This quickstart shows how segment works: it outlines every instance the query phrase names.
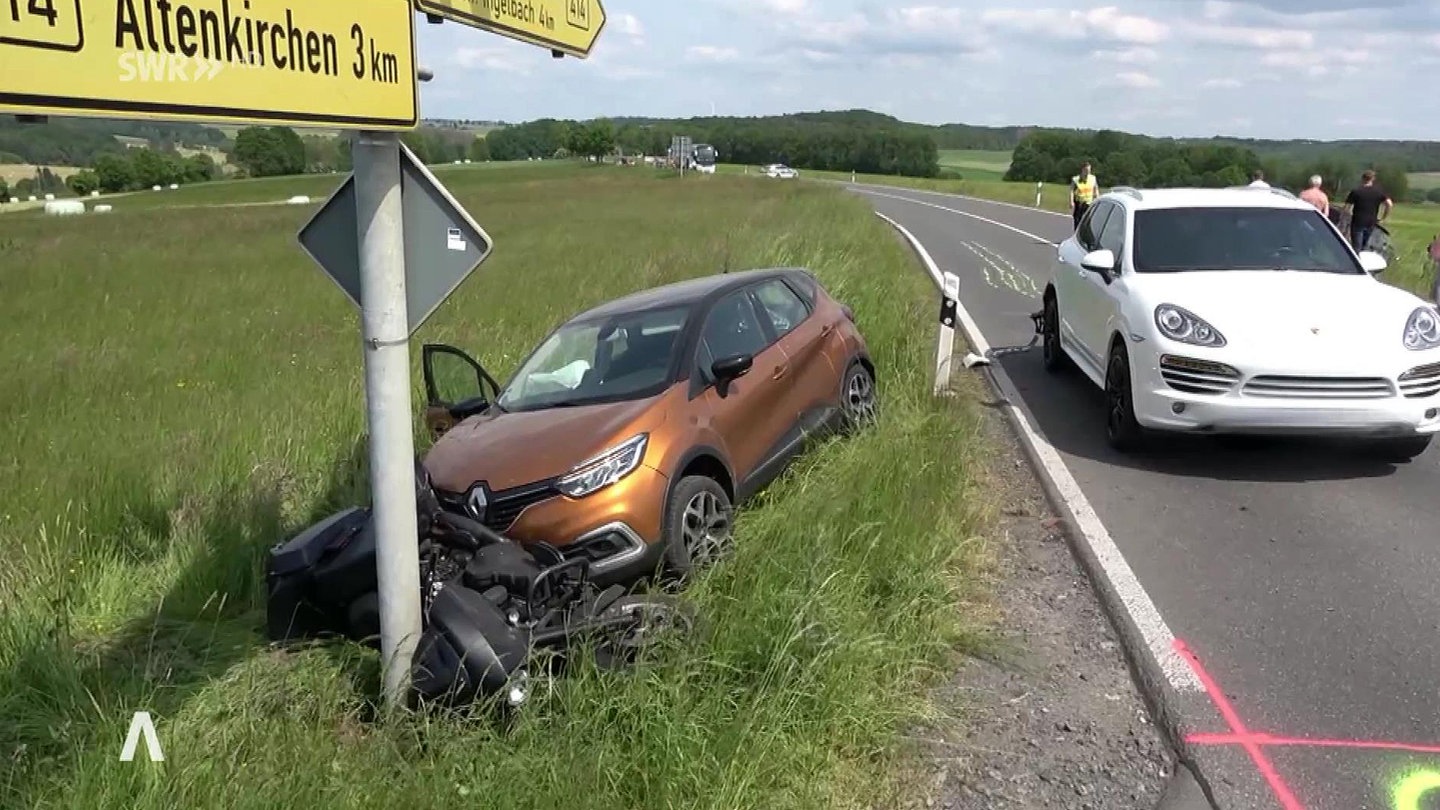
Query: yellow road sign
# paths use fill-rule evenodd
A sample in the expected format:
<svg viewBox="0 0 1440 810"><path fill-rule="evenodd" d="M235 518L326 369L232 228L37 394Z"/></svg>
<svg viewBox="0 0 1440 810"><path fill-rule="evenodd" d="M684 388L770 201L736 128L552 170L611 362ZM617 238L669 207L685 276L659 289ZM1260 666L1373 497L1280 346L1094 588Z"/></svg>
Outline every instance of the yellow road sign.
<svg viewBox="0 0 1440 810"><path fill-rule="evenodd" d="M414 10L406 0L7 0L0 0L0 112L381 129L413 129L419 118L415 51Z"/></svg>
<svg viewBox="0 0 1440 810"><path fill-rule="evenodd" d="M425 13L581 58L588 56L606 22L606 15L600 0L415 0L416 8Z"/></svg>

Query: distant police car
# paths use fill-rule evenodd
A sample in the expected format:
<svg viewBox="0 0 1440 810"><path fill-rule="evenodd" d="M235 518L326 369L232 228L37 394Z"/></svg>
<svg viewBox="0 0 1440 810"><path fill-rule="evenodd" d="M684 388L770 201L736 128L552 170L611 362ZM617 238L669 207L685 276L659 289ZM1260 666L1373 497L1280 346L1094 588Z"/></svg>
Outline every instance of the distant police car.
<svg viewBox="0 0 1440 810"><path fill-rule="evenodd" d="M1369 439L1388 458L1404 461L1423 453L1440 427L1440 312L1425 300L1373 278L1387 266L1384 257L1368 251L1357 254L1323 215L1285 191L1264 188L1139 190L1117 187L1096 200L1072 236L1059 245L1053 280L1045 288L1040 323L1045 367L1055 371L1072 362L1106 395L1106 434L1112 446L1123 451L1137 447L1148 430L1233 434L1339 434Z"/></svg>

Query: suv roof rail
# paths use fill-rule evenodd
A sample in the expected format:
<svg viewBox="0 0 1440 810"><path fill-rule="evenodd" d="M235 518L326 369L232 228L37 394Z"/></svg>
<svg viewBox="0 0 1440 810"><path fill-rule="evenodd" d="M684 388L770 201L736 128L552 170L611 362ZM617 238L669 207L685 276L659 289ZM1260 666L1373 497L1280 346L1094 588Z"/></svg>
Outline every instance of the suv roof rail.
<svg viewBox="0 0 1440 810"><path fill-rule="evenodd" d="M1124 194L1138 200L1142 200L1143 197L1140 191L1134 187L1121 185L1122 186L1114 186L1109 189L1109 193L1119 193Z"/></svg>
<svg viewBox="0 0 1440 810"><path fill-rule="evenodd" d="M1265 186L1259 187L1247 185L1228 186L1226 190L1262 191L1267 192L1293 200L1298 200L1297 196L1286 189L1272 186Z"/></svg>

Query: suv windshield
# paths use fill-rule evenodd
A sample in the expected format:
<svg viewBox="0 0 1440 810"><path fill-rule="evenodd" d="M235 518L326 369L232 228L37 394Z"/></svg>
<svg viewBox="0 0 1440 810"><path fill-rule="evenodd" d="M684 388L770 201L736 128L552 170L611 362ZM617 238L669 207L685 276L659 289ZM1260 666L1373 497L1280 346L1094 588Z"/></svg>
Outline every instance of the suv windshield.
<svg viewBox="0 0 1440 810"><path fill-rule="evenodd" d="M1178 272L1208 270L1284 270L1364 275L1363 270L1340 237L1318 211L1259 207L1195 207L1136 211L1134 219L1133 266L1138 273Z"/></svg>
<svg viewBox="0 0 1440 810"><path fill-rule="evenodd" d="M680 335L691 309L684 305L567 323L555 331L532 353L498 397L497 406L506 411L521 411L640 398L659 393L668 381Z"/></svg>

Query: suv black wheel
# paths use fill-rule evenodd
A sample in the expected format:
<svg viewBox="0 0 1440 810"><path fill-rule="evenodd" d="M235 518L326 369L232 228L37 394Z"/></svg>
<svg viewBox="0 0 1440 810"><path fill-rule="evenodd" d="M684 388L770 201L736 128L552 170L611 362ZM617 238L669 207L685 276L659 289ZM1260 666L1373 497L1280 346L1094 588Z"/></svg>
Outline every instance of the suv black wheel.
<svg viewBox="0 0 1440 810"><path fill-rule="evenodd" d="M1128 352L1123 342L1116 341L1111 351L1105 381L1106 419L1107 440L1111 447L1122 452L1127 452L1137 449L1144 440L1144 430L1135 417Z"/></svg>
<svg viewBox="0 0 1440 810"><path fill-rule="evenodd" d="M1041 327L1043 365L1047 371L1056 372L1066 367L1068 358L1061 345L1059 331L1059 323L1058 302L1053 293L1044 298Z"/></svg>

